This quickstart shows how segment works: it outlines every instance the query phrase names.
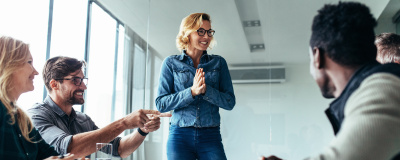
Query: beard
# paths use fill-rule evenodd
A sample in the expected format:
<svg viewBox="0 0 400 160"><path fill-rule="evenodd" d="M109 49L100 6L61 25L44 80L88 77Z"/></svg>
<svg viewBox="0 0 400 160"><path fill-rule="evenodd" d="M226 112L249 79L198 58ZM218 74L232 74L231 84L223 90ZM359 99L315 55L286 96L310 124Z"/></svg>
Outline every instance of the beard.
<svg viewBox="0 0 400 160"><path fill-rule="evenodd" d="M332 91L328 88L330 87L323 87L325 88L321 88L321 92L323 97L328 99L333 98L335 98Z"/></svg>
<svg viewBox="0 0 400 160"><path fill-rule="evenodd" d="M336 89L333 83L330 79L326 72L322 69L315 69L311 63L310 65L310 72L312 76L316 82L319 88L323 97L328 99L332 98L336 98L334 96L334 93Z"/></svg>
<svg viewBox="0 0 400 160"><path fill-rule="evenodd" d="M335 88L330 82L328 79L325 79L322 84L321 86L320 84L320 89L323 97L328 99L333 98L335 98L334 94Z"/></svg>
<svg viewBox="0 0 400 160"><path fill-rule="evenodd" d="M76 92L84 92L81 90L77 90L73 92L73 93L67 101L69 101L67 102L73 105L83 104L84 103L84 99L82 98L77 98L74 96Z"/></svg>

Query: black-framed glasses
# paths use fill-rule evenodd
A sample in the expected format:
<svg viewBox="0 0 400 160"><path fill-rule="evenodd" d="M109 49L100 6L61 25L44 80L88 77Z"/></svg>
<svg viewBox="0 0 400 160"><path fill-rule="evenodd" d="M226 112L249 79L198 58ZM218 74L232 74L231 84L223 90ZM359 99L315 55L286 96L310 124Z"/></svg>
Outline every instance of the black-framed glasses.
<svg viewBox="0 0 400 160"><path fill-rule="evenodd" d="M198 35L200 36L204 36L207 31L207 35L210 37L211 37L215 34L215 30L212 29L206 30L202 28L201 28L197 30Z"/></svg>
<svg viewBox="0 0 400 160"><path fill-rule="evenodd" d="M56 79L54 80L73 80L71 81L75 84L73 85L79 86L83 83L82 82L86 85L88 84L88 78L83 78L73 77L75 78L70 78Z"/></svg>

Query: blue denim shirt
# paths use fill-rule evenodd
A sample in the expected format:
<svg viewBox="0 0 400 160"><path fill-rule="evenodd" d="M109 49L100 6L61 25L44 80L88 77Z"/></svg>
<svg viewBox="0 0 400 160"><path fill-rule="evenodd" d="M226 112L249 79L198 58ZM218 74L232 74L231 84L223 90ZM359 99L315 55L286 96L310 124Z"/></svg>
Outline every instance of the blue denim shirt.
<svg viewBox="0 0 400 160"><path fill-rule="evenodd" d="M198 68L202 68L205 73L206 89L205 94L192 97L191 92L191 88L196 71L192 59L183 51L181 55L173 55L166 58L163 62L161 69L158 92L158 96L156 99L156 107L161 112L167 112L173 110L171 121L171 125L176 125L182 127L187 127L191 126L196 127L214 127L220 125L220 119L219 108L222 108L226 110L232 110L235 104L235 97L231 79L226 61L221 56L215 55L208 55L205 50L199 62Z"/></svg>

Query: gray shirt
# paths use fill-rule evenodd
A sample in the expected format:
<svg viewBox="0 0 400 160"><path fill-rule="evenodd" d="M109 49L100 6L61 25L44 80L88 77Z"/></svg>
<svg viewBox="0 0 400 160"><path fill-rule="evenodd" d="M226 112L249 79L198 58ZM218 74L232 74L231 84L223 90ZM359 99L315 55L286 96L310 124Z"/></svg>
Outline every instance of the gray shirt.
<svg viewBox="0 0 400 160"><path fill-rule="evenodd" d="M45 141L56 148L54 149L61 154L66 154L68 146L72 139L73 135L90 131L97 130L98 128L95 124L90 117L83 113L77 112L72 108L72 112L69 116L57 106L51 98L48 95L42 103L36 103L28 112L32 120L34 125L37 129ZM117 137L111 141L113 148L113 156L121 157L118 153L119 142L121 138Z"/></svg>

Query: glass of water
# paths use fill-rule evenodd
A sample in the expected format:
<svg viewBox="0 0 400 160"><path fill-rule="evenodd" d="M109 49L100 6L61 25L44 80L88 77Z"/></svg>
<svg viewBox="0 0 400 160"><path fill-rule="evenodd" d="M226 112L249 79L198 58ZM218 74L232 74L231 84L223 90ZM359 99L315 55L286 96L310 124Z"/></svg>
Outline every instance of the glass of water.
<svg viewBox="0 0 400 160"><path fill-rule="evenodd" d="M108 143L96 143L96 147L95 158L97 160L111 160L112 156L112 144Z"/></svg>

